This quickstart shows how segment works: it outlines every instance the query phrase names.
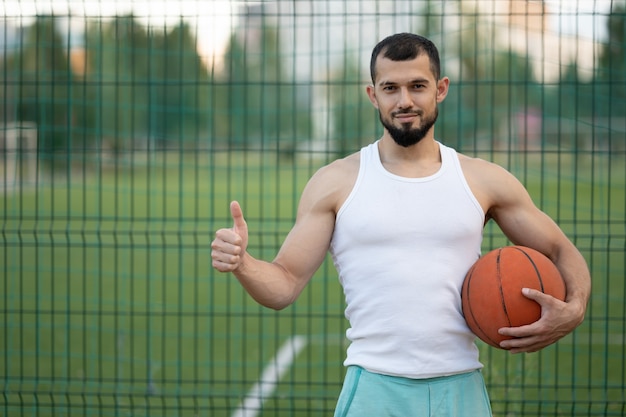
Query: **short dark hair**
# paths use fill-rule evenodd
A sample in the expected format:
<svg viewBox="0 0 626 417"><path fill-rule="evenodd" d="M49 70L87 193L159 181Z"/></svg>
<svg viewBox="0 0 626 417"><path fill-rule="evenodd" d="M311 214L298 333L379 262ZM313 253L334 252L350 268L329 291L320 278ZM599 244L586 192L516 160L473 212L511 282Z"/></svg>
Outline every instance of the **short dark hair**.
<svg viewBox="0 0 626 417"><path fill-rule="evenodd" d="M414 59L419 55L426 53L429 58L431 70L437 81L440 77L440 60L438 50L434 43L428 39L422 36L410 33L399 33L387 37L378 43L375 47L372 52L370 64L370 72L373 84L375 82L376 70L376 60L380 54L385 58L395 61L405 61Z"/></svg>

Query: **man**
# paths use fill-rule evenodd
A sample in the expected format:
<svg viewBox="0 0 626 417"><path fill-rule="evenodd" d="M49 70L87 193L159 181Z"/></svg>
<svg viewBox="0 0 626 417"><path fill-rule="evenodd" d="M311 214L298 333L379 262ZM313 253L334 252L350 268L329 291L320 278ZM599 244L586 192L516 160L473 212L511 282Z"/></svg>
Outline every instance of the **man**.
<svg viewBox="0 0 626 417"><path fill-rule="evenodd" d="M439 54L434 44L421 36L404 33L385 38L373 49L370 67L373 84L366 88L369 99L378 111L385 132L378 141L343 159L332 162L315 173L303 190L295 224L272 263L256 259L247 252L248 229L238 202L230 203L235 227L217 231L212 246L213 267L222 272L233 272L250 295L262 305L280 310L294 302L330 250L346 296L350 343L345 363L348 368L335 416L491 416L474 336L467 327L461 311L460 291L465 274L479 256L484 224L492 218L513 243L534 248L548 256L559 268L568 289L565 302L528 288L522 294L542 305L542 319L527 326L500 329L502 334L514 337L500 344L514 353L538 351L560 339L582 323L590 293L590 276L584 258L553 221L535 206L525 188L508 172L495 164L462 155L435 140L434 131L439 105L448 94L449 78L440 76Z"/></svg>

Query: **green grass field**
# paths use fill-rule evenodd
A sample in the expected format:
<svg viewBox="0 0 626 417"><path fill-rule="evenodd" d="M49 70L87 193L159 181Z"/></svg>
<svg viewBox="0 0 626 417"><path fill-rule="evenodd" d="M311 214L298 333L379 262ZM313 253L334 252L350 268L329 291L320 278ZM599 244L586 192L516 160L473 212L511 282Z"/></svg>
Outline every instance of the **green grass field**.
<svg viewBox="0 0 626 417"><path fill-rule="evenodd" d="M2 359L0 363L0 416L231 416L279 350L293 335L305 336L306 344L268 395L259 416L327 416L334 407L343 376L344 340L343 296L332 263L327 260L295 305L279 313L256 306L230 275L215 273L210 266L210 244L215 229L229 225L228 202L235 198L241 201L251 232L250 252L271 260L293 220L300 191L309 177L325 160L297 159L292 161L253 152L241 154L158 154L149 159L135 153L113 164L96 163L87 171L66 169L35 186L6 192L0 199L2 243L0 251L0 315ZM480 345L495 416L525 416L624 415L626 378L625 235L626 173L623 159L582 154L527 156L501 161L525 183L538 205L557 220L587 258L593 275L593 294L585 323L573 334L540 353L516 356ZM485 232L484 251L507 243L495 226L489 224Z"/></svg>

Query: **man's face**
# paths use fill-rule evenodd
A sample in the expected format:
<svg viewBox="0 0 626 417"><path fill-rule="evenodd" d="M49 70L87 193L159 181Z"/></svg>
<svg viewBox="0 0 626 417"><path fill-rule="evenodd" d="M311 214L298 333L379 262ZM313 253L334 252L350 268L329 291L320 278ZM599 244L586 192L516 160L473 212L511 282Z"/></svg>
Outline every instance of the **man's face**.
<svg viewBox="0 0 626 417"><path fill-rule="evenodd" d="M423 54L410 61L393 61L381 57L377 58L375 85L368 87L368 95L373 104L378 108L381 122L389 134L398 145L408 147L417 143L429 134L433 134L433 128L438 116L438 103L444 99L447 92L449 80L445 77L440 80L436 80L430 68L430 63L427 55Z"/></svg>

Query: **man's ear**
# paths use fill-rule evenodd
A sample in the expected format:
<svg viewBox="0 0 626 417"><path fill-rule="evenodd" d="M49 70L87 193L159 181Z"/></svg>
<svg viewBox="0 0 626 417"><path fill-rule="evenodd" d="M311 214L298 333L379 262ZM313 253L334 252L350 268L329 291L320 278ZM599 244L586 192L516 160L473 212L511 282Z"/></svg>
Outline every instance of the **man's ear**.
<svg viewBox="0 0 626 417"><path fill-rule="evenodd" d="M370 101L374 106L377 110L379 108L375 92L375 87L372 85L368 85L366 88L366 90L368 97Z"/></svg>
<svg viewBox="0 0 626 417"><path fill-rule="evenodd" d="M437 103L441 103L444 100L448 93L449 89L449 82L450 82L448 77L442 77L437 83Z"/></svg>

